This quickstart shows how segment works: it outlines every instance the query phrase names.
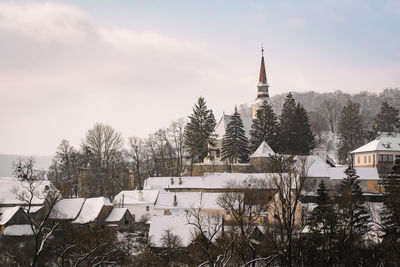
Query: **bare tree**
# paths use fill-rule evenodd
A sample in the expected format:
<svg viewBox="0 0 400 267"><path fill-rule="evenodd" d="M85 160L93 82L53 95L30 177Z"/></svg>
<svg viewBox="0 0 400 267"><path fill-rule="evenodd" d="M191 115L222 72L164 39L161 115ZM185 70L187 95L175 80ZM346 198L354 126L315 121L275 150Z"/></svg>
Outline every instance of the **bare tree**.
<svg viewBox="0 0 400 267"><path fill-rule="evenodd" d="M142 161L144 150L144 144L143 142L140 138L133 136L129 138L129 144L130 148L129 155L133 161L134 171L135 169L135 177L138 182L139 186L139 188L142 188L142 179L141 175Z"/></svg>
<svg viewBox="0 0 400 267"><path fill-rule="evenodd" d="M336 127L342 107L342 106L338 99L334 97L333 97L326 100L321 104L319 108L320 112L324 115L329 123L330 128L332 132L335 132Z"/></svg>
<svg viewBox="0 0 400 267"><path fill-rule="evenodd" d="M12 163L12 167L14 175L20 179L24 181L30 181L36 179L37 174L37 170L35 170L34 166L36 162L34 158L32 157L21 157Z"/></svg>
<svg viewBox="0 0 400 267"><path fill-rule="evenodd" d="M270 182L270 186L276 189L276 193L270 202L268 208L267 219L264 224L265 231L270 242L272 242L274 249L279 256L280 264L286 266L293 266L299 264L299 255L295 254L301 250L297 249L300 242L295 242L300 240L299 236L303 227L303 216L302 205L300 201L304 193L305 187L305 180L308 169L306 157L299 157L295 160L291 157L287 158L281 158L276 165L276 172L273 178Z"/></svg>
<svg viewBox="0 0 400 267"><path fill-rule="evenodd" d="M95 163L96 167L103 168L107 168L112 162L115 158L121 157L121 151L124 143L121 134L109 125L101 123L96 123L92 129L89 129L85 137L82 142L82 149L86 151L92 155L95 159Z"/></svg>
<svg viewBox="0 0 400 267"><path fill-rule="evenodd" d="M50 223L49 217L57 200L61 197L60 193L58 191L54 190L48 186L43 186L44 181L32 181L22 182L22 189L16 188L12 191L15 195L23 204L26 209L26 212L29 223L34 239L34 255L31 266L37 266L39 262L39 259L44 249L50 238L59 224L59 222ZM43 200L44 204L41 212L38 216L32 212L35 199Z"/></svg>
<svg viewBox="0 0 400 267"><path fill-rule="evenodd" d="M184 133L185 123L184 118L180 118L172 122L167 130L169 136L172 140L176 155L176 176L180 176L183 170L184 148Z"/></svg>

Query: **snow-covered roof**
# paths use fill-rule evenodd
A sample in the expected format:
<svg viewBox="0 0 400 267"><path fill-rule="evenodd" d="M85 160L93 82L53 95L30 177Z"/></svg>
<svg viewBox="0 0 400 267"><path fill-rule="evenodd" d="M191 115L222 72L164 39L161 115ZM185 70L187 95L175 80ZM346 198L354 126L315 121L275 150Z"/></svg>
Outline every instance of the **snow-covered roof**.
<svg viewBox="0 0 400 267"><path fill-rule="evenodd" d="M76 218L81 210L86 199L82 198L67 198L65 199L59 200L55 205L50 215L51 220L52 219L57 219L72 220Z"/></svg>
<svg viewBox="0 0 400 267"><path fill-rule="evenodd" d="M78 216L72 223L83 224L95 221L97 218L103 206L112 206L112 203L107 199L103 197L99 197L95 198L89 198L85 201L81 211Z"/></svg>
<svg viewBox="0 0 400 267"><path fill-rule="evenodd" d="M306 156L306 161L307 159L306 166L304 167L308 168L307 173L307 177L325 177L329 178L330 176L328 169L330 167L327 163L323 161L321 157L313 155L309 155L311 156Z"/></svg>
<svg viewBox="0 0 400 267"><path fill-rule="evenodd" d="M19 209L22 209L18 206L14 206L16 207L11 207L1 208L0 211L0 225L4 225L17 213Z"/></svg>
<svg viewBox="0 0 400 267"><path fill-rule="evenodd" d="M181 242L184 247L190 245L192 240L196 234L196 226L188 224L188 220L191 218L186 215L162 215L160 216L153 216L150 226L149 235L150 239L155 247L163 247L162 237L167 229L171 229L172 233L180 238ZM215 223L219 224L220 222L218 217L212 218L205 215L200 215L200 222L205 230L206 228L205 234L213 234L213 227ZM213 238L217 238L217 234Z"/></svg>
<svg viewBox="0 0 400 267"><path fill-rule="evenodd" d="M28 236L33 235L31 225L27 224L20 224L18 225L11 225L5 228L4 233L5 236Z"/></svg>
<svg viewBox="0 0 400 267"><path fill-rule="evenodd" d="M180 177L181 183L179 183L179 177L150 177L145 180L144 188L149 189L153 189L161 187L165 189L172 188L196 188L200 189L203 188L203 177L197 176L196 177L190 176L183 176L185 177ZM173 180L173 184L171 183L171 179Z"/></svg>
<svg viewBox="0 0 400 267"><path fill-rule="evenodd" d="M400 152L400 137L398 136L394 137L386 136L382 136L384 137L379 137L363 146L360 147L352 151L351 153L357 153L370 152L377 151L396 152Z"/></svg>
<svg viewBox="0 0 400 267"><path fill-rule="evenodd" d="M181 209L186 210L194 208L199 208L201 204L201 197L202 193L200 192L161 192L158 196L158 198L154 208L157 209ZM174 205L174 201L176 195L176 205Z"/></svg>
<svg viewBox="0 0 400 267"><path fill-rule="evenodd" d="M355 168L356 172L359 177L359 180L380 180L378 172L376 168ZM344 179L346 176L345 172L346 168L347 167L335 167L331 168L328 168L329 173L330 175L330 179Z"/></svg>
<svg viewBox="0 0 400 267"><path fill-rule="evenodd" d="M105 222L119 222L124 217L125 213L128 213L131 218L134 219L127 208L113 208L113 209L109 215L105 220Z"/></svg>
<svg viewBox="0 0 400 267"><path fill-rule="evenodd" d="M224 136L227 126L229 123L231 119L232 115L228 115L224 114L218 122L214 131L218 136L218 139L222 139L223 135ZM241 115L240 114L241 119L242 119L244 131L247 138L250 139L250 131L253 119L251 118L253 117L249 117Z"/></svg>
<svg viewBox="0 0 400 267"><path fill-rule="evenodd" d="M155 246L156 247L163 247L162 237L167 229L171 229L173 234L179 236L180 239L184 247L190 245L192 236L192 232L195 230L195 226L188 224L186 215L171 215L167 216L161 215L163 216L153 216L151 222L149 231L149 235L150 239Z"/></svg>
<svg viewBox="0 0 400 267"><path fill-rule="evenodd" d="M202 194L201 205L201 209L206 210L223 210L223 208L217 204L218 200L218 198L223 194L221 193L209 193L203 192Z"/></svg>
<svg viewBox="0 0 400 267"><path fill-rule="evenodd" d="M264 141L263 141L257 149L250 157L251 158L257 158L270 157L274 155L275 155L275 153L268 144Z"/></svg>
<svg viewBox="0 0 400 267"><path fill-rule="evenodd" d="M17 196L20 195L26 198L30 197L30 193L29 189L30 187L30 183L25 181L21 181L16 178L10 177L2 177L0 180L0 205L24 205L28 204ZM42 205L49 191L54 189L50 181L34 181L32 184L34 195L32 200L31 205Z"/></svg>
<svg viewBox="0 0 400 267"><path fill-rule="evenodd" d="M143 190L132 190L122 191L116 195L113 202L115 205L122 204L122 201L124 205L128 204L133 205L144 205L153 204L156 202L159 192L159 190L150 190L147 189ZM139 195L142 194L142 199L141 201Z"/></svg>

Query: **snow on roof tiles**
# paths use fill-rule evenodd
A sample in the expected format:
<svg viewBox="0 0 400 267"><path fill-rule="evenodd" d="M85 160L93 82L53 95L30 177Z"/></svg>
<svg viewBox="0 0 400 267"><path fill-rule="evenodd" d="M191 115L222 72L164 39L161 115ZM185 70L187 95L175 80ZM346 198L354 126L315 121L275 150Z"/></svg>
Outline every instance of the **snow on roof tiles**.
<svg viewBox="0 0 400 267"><path fill-rule="evenodd" d="M383 136L372 141L363 146L360 147L352 151L351 153L359 153L377 151L389 151L396 152L400 151L400 137L393 137Z"/></svg>
<svg viewBox="0 0 400 267"><path fill-rule="evenodd" d="M89 198L85 201L81 211L78 216L72 223L83 224L95 221L97 218L103 206L112 206L111 202L107 199L103 197L99 197L95 198Z"/></svg>
<svg viewBox="0 0 400 267"><path fill-rule="evenodd" d="M26 195L26 197L30 197L29 188L29 182L21 181L16 178L8 177L2 177L0 180L0 204L5 205L25 205L26 202L19 199L17 195ZM52 188L50 181L36 181L31 184L34 188L34 195L32 201L32 205L43 205L45 197L49 191L45 188Z"/></svg>
<svg viewBox="0 0 400 267"><path fill-rule="evenodd" d="M359 177L359 180L380 180L378 172L376 168L355 168L356 172ZM347 167L335 167L331 168L328 168L329 173L330 175L330 179L344 179L346 176L345 172L346 168Z"/></svg>
<svg viewBox="0 0 400 267"><path fill-rule="evenodd" d="M159 192L159 190L150 190L146 189L144 190L132 190L122 191L115 196L113 203L117 205L120 204L124 203L124 205L129 204L135 205L140 204L146 205L147 204L153 204L156 202ZM143 199L141 200L140 201L139 194L140 191L143 195Z"/></svg>
<svg viewBox="0 0 400 267"><path fill-rule="evenodd" d="M11 207L1 208L0 213L0 225L4 225L17 213L19 209L22 209L18 206L14 206L16 207Z"/></svg>
<svg viewBox="0 0 400 267"><path fill-rule="evenodd" d="M70 219L72 220L76 218L81 210L86 199L82 198L66 198L68 199L63 199L58 201L55 205L50 215L51 220L52 219L62 219L66 220Z"/></svg>
<svg viewBox="0 0 400 267"><path fill-rule="evenodd" d="M218 139L222 139L223 135L224 136L227 126L228 125L230 121L232 116L224 114L218 122L214 131L217 135L218 133ZM241 115L240 117L241 117L243 123L243 127L245 131L245 134L248 139L250 139L250 131L253 119L251 118L253 117L249 117Z"/></svg>
<svg viewBox="0 0 400 267"><path fill-rule="evenodd" d="M117 222L121 221L121 220L127 211L130 214L127 208L113 208L113 209L109 215L105 220L105 222ZM134 218L130 215L132 219Z"/></svg>
<svg viewBox="0 0 400 267"><path fill-rule="evenodd" d="M267 157L271 157L271 156L275 155L275 153L268 144L264 141L263 141L257 149L250 157L251 158Z"/></svg>
<svg viewBox="0 0 400 267"><path fill-rule="evenodd" d="M160 193L155 204L155 209L183 209L185 210L194 208L195 209L199 208L201 203L201 192L160 192ZM174 205L174 201L176 195L176 205Z"/></svg>

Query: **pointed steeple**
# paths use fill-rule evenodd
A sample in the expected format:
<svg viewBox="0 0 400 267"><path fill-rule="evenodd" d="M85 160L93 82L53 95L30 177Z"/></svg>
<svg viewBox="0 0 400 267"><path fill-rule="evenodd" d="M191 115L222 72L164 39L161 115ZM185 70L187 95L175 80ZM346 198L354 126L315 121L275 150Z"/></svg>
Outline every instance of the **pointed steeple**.
<svg viewBox="0 0 400 267"><path fill-rule="evenodd" d="M264 50L262 47L262 54L260 70L259 79L259 84L267 84L266 72L265 68L264 55Z"/></svg>

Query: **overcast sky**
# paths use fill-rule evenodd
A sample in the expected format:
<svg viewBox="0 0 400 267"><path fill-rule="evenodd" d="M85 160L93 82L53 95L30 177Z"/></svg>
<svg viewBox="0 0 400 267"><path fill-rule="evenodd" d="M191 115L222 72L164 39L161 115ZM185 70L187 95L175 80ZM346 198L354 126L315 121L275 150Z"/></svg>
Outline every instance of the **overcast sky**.
<svg viewBox="0 0 400 267"><path fill-rule="evenodd" d="M370 91L377 92L384 88L400 86L400 1L315 0L295 1L164 1L107 1L103 0L70 1L0 1L0 153L48 155L54 153L59 142L63 138L78 146L87 129L97 122L108 123L121 132L125 139L133 135L143 137L159 128L168 126L170 121L190 114L192 106L199 96L203 96L218 118L223 112L230 113L236 104L250 103L255 99L260 59L260 43L264 44L268 77L271 95L290 91L332 91L339 89L348 92Z"/></svg>

